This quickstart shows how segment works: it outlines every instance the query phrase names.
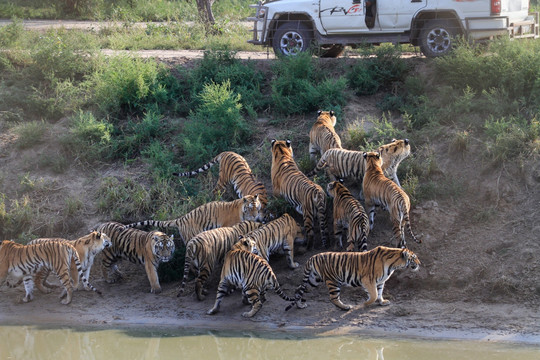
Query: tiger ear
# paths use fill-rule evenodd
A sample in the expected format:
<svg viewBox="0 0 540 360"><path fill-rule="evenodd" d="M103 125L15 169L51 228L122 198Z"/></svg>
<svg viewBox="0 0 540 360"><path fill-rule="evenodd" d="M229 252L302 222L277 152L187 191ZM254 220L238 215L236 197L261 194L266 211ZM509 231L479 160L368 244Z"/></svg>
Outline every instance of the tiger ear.
<svg viewBox="0 0 540 360"><path fill-rule="evenodd" d="M409 139L405 138L407 139L404 139L405 144L408 145L409 143Z"/></svg>
<svg viewBox="0 0 540 360"><path fill-rule="evenodd" d="M338 180L340 184L344 184L344 180L345 179L341 178Z"/></svg>
<svg viewBox="0 0 540 360"><path fill-rule="evenodd" d="M271 145L273 146L277 140L275 139L271 139Z"/></svg>
<svg viewBox="0 0 540 360"><path fill-rule="evenodd" d="M392 142L396 142L398 140L394 138L390 141Z"/></svg>
<svg viewBox="0 0 540 360"><path fill-rule="evenodd" d="M322 112L322 110L318 110L317 115L320 116Z"/></svg>
<svg viewBox="0 0 540 360"><path fill-rule="evenodd" d="M367 153L365 152L363 152L363 158L366 159L367 159Z"/></svg>
<svg viewBox="0 0 540 360"><path fill-rule="evenodd" d="M376 153L376 158L379 159L380 157L380 153L376 152L375 155Z"/></svg>
<svg viewBox="0 0 540 360"><path fill-rule="evenodd" d="M335 113L332 109L330 112L330 116L335 116Z"/></svg>
<svg viewBox="0 0 540 360"><path fill-rule="evenodd" d="M287 148L288 146L290 149L291 145L291 142L288 138L286 141Z"/></svg>

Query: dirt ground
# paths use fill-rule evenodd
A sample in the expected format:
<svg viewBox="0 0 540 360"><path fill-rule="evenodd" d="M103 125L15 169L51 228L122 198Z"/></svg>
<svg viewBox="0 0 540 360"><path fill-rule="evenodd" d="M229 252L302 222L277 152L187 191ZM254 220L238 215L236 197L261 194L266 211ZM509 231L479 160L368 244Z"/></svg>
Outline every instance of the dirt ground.
<svg viewBox="0 0 540 360"><path fill-rule="evenodd" d="M163 292L158 295L152 294L143 267L123 262L121 268L127 277L122 283L108 284L101 278L97 260L90 281L104 293L102 297L90 292L79 291L74 294L72 303L66 306L59 304L60 289L50 294L35 293L35 299L30 303L20 303L24 288L0 288L0 324L11 324L124 326L291 331L307 330L319 334L353 333L389 335L393 337L426 337L528 342L540 345L540 163L537 156L524 163L508 163L501 168L487 167L477 155L479 151L474 144L461 156L453 156L448 138L443 136L420 147L412 146L414 156L423 156L428 152L436 158L441 181L450 177L459 178L461 196L420 202L413 207L411 217L413 229L423 240L422 245L409 241L409 246L420 258L422 265L419 271L402 270L396 272L386 285L384 296L393 302L387 307L373 306L365 310L361 305L367 294L359 288L345 288L342 293L343 301L354 305L351 311L341 311L329 302L324 284L306 294L308 308L283 311L288 304L270 291L260 312L250 320L240 316L246 309L238 292L226 297L218 314L209 317L205 312L213 306L218 273L212 278L209 295L203 302L195 298L193 282L189 283L184 296L176 297L179 282L162 284ZM52 216L61 212L69 196L76 195L84 199L84 207L59 236L71 238L83 235L85 231L104 219L98 214L93 200L100 176L131 176L146 169L126 168L121 164L99 169L99 176L71 166L61 176L32 166L32 159L41 153L57 151L49 142L24 150L15 148L16 135L8 131L0 135L0 191L9 199L19 198L21 174L56 185L45 188L48 210ZM292 270L287 267L284 257L274 256L270 260L285 293L292 294L301 280L302 267ZM380 114L375 105L378 99L374 96L355 101L344 109L343 121L353 121ZM386 214L379 212L373 232L368 239L369 249L378 245L391 246L391 227ZM268 142L279 130L268 125L260 140ZM295 255L302 266L315 251ZM61 120L51 131L51 138L63 130ZM310 123L313 119L298 119Z"/></svg>

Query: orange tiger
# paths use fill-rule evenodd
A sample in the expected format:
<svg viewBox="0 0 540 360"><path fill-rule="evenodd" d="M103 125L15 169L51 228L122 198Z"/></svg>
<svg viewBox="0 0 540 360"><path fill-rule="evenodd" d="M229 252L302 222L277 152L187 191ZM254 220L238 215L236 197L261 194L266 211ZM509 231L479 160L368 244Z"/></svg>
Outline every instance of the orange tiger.
<svg viewBox="0 0 540 360"><path fill-rule="evenodd" d="M333 201L334 234L339 241L340 247L343 247L343 230L347 231L347 251L354 251L355 246L362 251L367 251L367 237L369 233L369 222L367 214L359 201L353 197L351 193L344 185L337 181L327 184L327 191Z"/></svg>
<svg viewBox="0 0 540 360"><path fill-rule="evenodd" d="M222 227L205 231L192 238L187 244L185 254L184 273L182 283L178 295L179 297L184 291L190 270L194 271L197 276L195 284L195 290L198 300L204 300L206 291L204 288L205 283L211 275L216 264L222 262L226 254L239 239L239 237L248 233L258 228L264 224L251 221L244 221L230 227Z"/></svg>
<svg viewBox="0 0 540 360"><path fill-rule="evenodd" d="M341 140L334 128L336 124L336 117L334 111L324 111L318 110L318 117L311 129L309 135L310 139L309 148L310 157L312 161L315 161L317 152L320 152L321 157L328 149L335 148L342 148Z"/></svg>
<svg viewBox="0 0 540 360"><path fill-rule="evenodd" d="M368 299L364 304L365 308L376 301L381 305L389 305L390 301L383 299L383 291L385 283L396 270L409 267L414 271L418 270L420 262L416 254L407 249L401 249L379 246L367 252L325 252L314 255L305 263L303 281L296 291L295 302L285 309L289 310L295 303L298 308L306 308L303 297L308 283L312 286L318 286L319 282L324 282L327 286L331 302L341 310L350 310L353 306L344 304L340 298L340 291L343 286L350 286L355 287L362 286L368 293Z"/></svg>
<svg viewBox="0 0 540 360"><path fill-rule="evenodd" d="M111 238L112 246L104 249L102 253L102 272L104 277L108 283L113 283L118 279L123 277L121 272L118 269L117 262L124 259L136 264L144 264L148 279L151 285L151 293L159 294L161 291L157 270L160 262L168 262L172 257L175 248L173 235L170 237L159 231L146 232L138 229L128 228L122 224L115 222L108 222L99 226L97 230L105 233ZM110 278L108 269L114 273L115 277Z"/></svg>
<svg viewBox="0 0 540 360"><path fill-rule="evenodd" d="M259 199L263 208L267 205L268 198L266 190L263 183L257 180L245 158L235 152L227 151L219 154L206 164L197 170L188 172L178 173L173 173L173 175L181 177L190 176L195 176L203 172L208 170L217 163L219 163L219 178L213 193L224 192L228 184L232 184L236 195L240 198L246 195L259 195Z"/></svg>
<svg viewBox="0 0 540 360"><path fill-rule="evenodd" d="M17 279L22 277L26 293L23 302L28 302L33 299L34 275L40 271L54 272L58 277L61 283L64 288L60 298L65 298L60 302L65 305L69 304L72 299L73 289L77 287L80 279L85 287L90 289L101 295L101 292L93 287L84 276L76 249L69 243L54 241L31 245L22 245L9 240L5 240L0 243L0 286L4 283L8 274ZM76 267L71 267L73 261Z"/></svg>
<svg viewBox="0 0 540 360"><path fill-rule="evenodd" d="M369 211L370 223L370 229L373 229L375 214L375 206L381 206L389 211L391 220L393 225L393 230L395 238L400 240L399 247L406 247L405 234L404 227L406 226L413 239L417 242L422 242L414 234L411 229L409 216L410 206L410 201L409 197L401 187L384 175L381 166L382 160L380 154L375 152L364 153L365 163L365 174L363 184L363 191L366 207Z"/></svg>
<svg viewBox="0 0 540 360"><path fill-rule="evenodd" d="M87 280L89 279L91 268L94 262L96 255L100 253L103 249L112 245L110 238L106 234L94 230L91 233L74 240L69 240L61 238L43 238L35 239L29 242L29 245L42 243L52 241L56 241L65 242L74 246L77 251L81 264L81 267ZM50 291L44 287L51 288L55 286L46 281L49 271L44 269L36 274L35 279L36 288L45 293ZM88 288L84 289L88 291L92 289ZM73 262L72 267L76 265Z"/></svg>
<svg viewBox="0 0 540 360"><path fill-rule="evenodd" d="M192 238L201 232L219 227L226 227L234 225L242 221L263 221L263 215L262 206L258 195L247 195L242 198L230 202L216 201L201 205L185 215L177 219L165 221L148 220L126 225L126 227L136 227L151 226L159 228L173 227L177 227L184 245Z"/></svg>
<svg viewBox="0 0 540 360"><path fill-rule="evenodd" d="M323 246L327 247L326 201L326 195L321 187L307 178L299 169L293 158L293 152L290 140L284 141L279 141L273 138L272 142L272 156L271 177L274 195L280 194L303 216L306 239L308 248L312 248L314 235L313 223L316 216L319 222L319 227Z"/></svg>
<svg viewBox="0 0 540 360"><path fill-rule="evenodd" d="M288 266L293 269L297 268L300 265L294 261L294 247L295 239L303 240L302 228L289 214L285 214L278 218L269 222L261 227L252 231L244 236L253 239L256 243L257 251L261 257L268 261L271 254L278 253L285 253Z"/></svg>
<svg viewBox="0 0 540 360"><path fill-rule="evenodd" d="M246 242L251 243L252 251L255 246L254 240L244 237L226 254L221 274L221 279L219 284L215 303L212 309L208 310L207 314L212 315L218 312L222 299L232 290L236 288L241 288L244 302L252 305L251 311L241 314L245 317L252 317L260 310L265 299L266 288L273 288L278 295L287 301L293 302L296 299L287 297L283 292L272 269L266 260L259 256L249 251L243 243Z"/></svg>

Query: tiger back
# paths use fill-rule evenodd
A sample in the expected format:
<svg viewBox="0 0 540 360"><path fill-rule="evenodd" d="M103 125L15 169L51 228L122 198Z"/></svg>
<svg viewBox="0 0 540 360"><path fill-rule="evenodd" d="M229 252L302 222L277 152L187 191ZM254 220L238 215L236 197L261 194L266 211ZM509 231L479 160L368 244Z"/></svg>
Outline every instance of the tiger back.
<svg viewBox="0 0 540 360"><path fill-rule="evenodd" d="M257 180L245 158L235 152L227 151L219 154L210 161L197 170L188 172L178 173L173 173L173 175L181 177L190 176L195 176L210 169L210 168L219 162L219 179L214 189L214 193L223 193L229 183L233 186L235 194L240 198L246 195L259 195L259 199L263 208L267 205L268 199L268 195L263 183Z"/></svg>
<svg viewBox="0 0 540 360"><path fill-rule="evenodd" d="M190 240L187 245L185 255L184 271L182 283L178 293L179 297L184 291L190 269L196 274L195 285L195 290L198 300L205 300L206 289L204 287L207 281L212 274L217 263L223 262L226 254L238 240L240 235L244 235L258 228L264 224L251 221L244 221L230 227L223 227L205 231L197 235Z"/></svg>
<svg viewBox="0 0 540 360"><path fill-rule="evenodd" d="M149 226L159 228L176 227L185 246L189 240L201 232L219 227L228 227L243 221L263 221L263 215L262 206L258 195L246 195L243 198L228 202L220 201L215 201L207 203L196 208L185 215L177 219L165 221L148 220L126 225L127 228L136 227L145 227Z"/></svg>
<svg viewBox="0 0 540 360"><path fill-rule="evenodd" d="M148 232L132 228L128 228L122 224L114 222L109 222L99 226L97 230L106 233L110 238L113 245L102 250L102 267L103 275L108 283L113 283L122 278L122 273L118 270L117 262L121 260L127 260L133 263L139 264L143 264L149 281L151 285L151 293L157 294L161 292L161 288L157 272L157 268L161 262L168 262L172 257L175 248L173 236L169 237L165 233L158 231L154 231ZM115 275L111 278L111 271Z"/></svg>
<svg viewBox="0 0 540 360"><path fill-rule="evenodd" d="M285 253L289 268L295 269L300 265L294 261L294 247L295 239L303 239L302 227L288 214L285 214L280 217L249 233L245 236L252 239L256 242L257 249L261 257L268 261L271 254L278 253Z"/></svg>
<svg viewBox="0 0 540 360"><path fill-rule="evenodd" d="M353 306L344 304L340 297L340 290L342 286L363 287L368 294L368 299L363 303L364 307L371 305L376 301L381 305L389 305L390 301L383 299L383 291L385 283L396 270L409 267L414 271L418 270L420 262L417 256L411 250L379 246L367 252L325 252L314 255L305 263L303 281L296 291L295 298L295 303L298 308L303 308L307 306L302 301L308 285L317 286L321 282L326 284L329 292L330 300L337 308L348 311ZM295 304L291 304L285 310L289 309Z"/></svg>
<svg viewBox="0 0 540 360"><path fill-rule="evenodd" d="M35 239L29 242L29 245L42 243L52 241L57 241L70 244L75 247L81 264L82 269L86 279L89 279L91 268L94 262L95 256L101 252L105 248L112 245L110 238L105 233L94 231L75 240L69 240L61 238L43 238ZM46 281L49 272L44 270L36 273L35 280L36 287L41 291L46 293L49 292L45 287L50 288L55 287ZM76 264L72 262L72 268ZM88 288L84 289L88 291L92 289Z"/></svg>
<svg viewBox="0 0 540 360"><path fill-rule="evenodd" d="M284 141L280 141L272 139L272 157L271 178L274 195L281 195L294 207L296 211L303 215L305 234L308 248L312 248L314 240L314 220L318 219L321 240L324 247L327 247L326 201L326 195L321 187L307 178L298 168L294 160L293 153L290 140Z"/></svg>
<svg viewBox="0 0 540 360"><path fill-rule="evenodd" d="M342 148L341 140L334 128L337 120L334 111L324 111L318 110L318 117L311 129L309 135L310 139L309 148L310 157L312 161L315 161L316 155L319 151L321 156L328 150L332 148Z"/></svg>
<svg viewBox="0 0 540 360"><path fill-rule="evenodd" d="M234 288L241 288L243 296L252 306L251 310L242 314L245 317L251 318L260 310L265 299L265 295L267 288L273 288L280 297L287 301L293 302L296 299L288 297L284 294L272 269L266 260L259 256L251 252L241 249L233 249L227 253L221 273L221 279L218 288L214 307L206 313L210 315L217 313L219 309L222 299ZM246 240L246 237L241 240Z"/></svg>
<svg viewBox="0 0 540 360"><path fill-rule="evenodd" d="M23 302L30 302L33 298L34 276L37 272L44 270L54 272L58 277L64 289L61 295L61 303L65 305L69 304L72 300L73 288L78 285L79 279L82 281L85 288L89 288L101 295L101 292L89 284L83 273L76 249L70 243L58 242L54 241L31 245L22 245L9 240L5 240L0 243L0 286L4 283L8 274L17 279L22 277L26 293ZM71 266L72 262L75 262L75 268Z"/></svg>
<svg viewBox="0 0 540 360"><path fill-rule="evenodd" d="M355 247L362 251L367 251L367 237L369 233L369 220L366 212L360 202L352 196L351 192L342 184L337 181L327 184L327 192L333 199L333 207L334 229L335 238L339 240L340 247L343 247L343 231L346 230L347 234L347 251L354 251Z"/></svg>
<svg viewBox="0 0 540 360"><path fill-rule="evenodd" d="M381 166L382 160L378 152L369 152L364 154L365 162L365 175L363 185L363 190L366 207L369 213L370 221L370 229L373 229L375 214L375 207L380 206L389 211L390 217L392 222L394 237L400 239L399 246L406 247L405 234L405 228L406 226L412 238L417 242L421 242L413 233L411 228L409 216L410 206L410 201L409 197L401 187L384 175Z"/></svg>

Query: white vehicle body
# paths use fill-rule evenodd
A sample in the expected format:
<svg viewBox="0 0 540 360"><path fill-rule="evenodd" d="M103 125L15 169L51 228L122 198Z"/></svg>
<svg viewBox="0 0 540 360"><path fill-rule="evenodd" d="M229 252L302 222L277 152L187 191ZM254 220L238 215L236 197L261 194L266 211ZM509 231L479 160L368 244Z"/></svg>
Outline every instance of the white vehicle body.
<svg viewBox="0 0 540 360"><path fill-rule="evenodd" d="M327 56L337 56L344 46L386 42L399 43L411 43L419 46L424 54L431 57L445 55L451 50L455 36L462 35L471 40L491 39L496 36L509 36L514 38L529 37L538 37L538 13L529 14L529 0L267 0L256 5L250 5L256 9L255 17L248 18L254 22L253 37L249 42L255 44L272 46L275 52L285 55L292 55L310 48L312 41L321 47Z"/></svg>

